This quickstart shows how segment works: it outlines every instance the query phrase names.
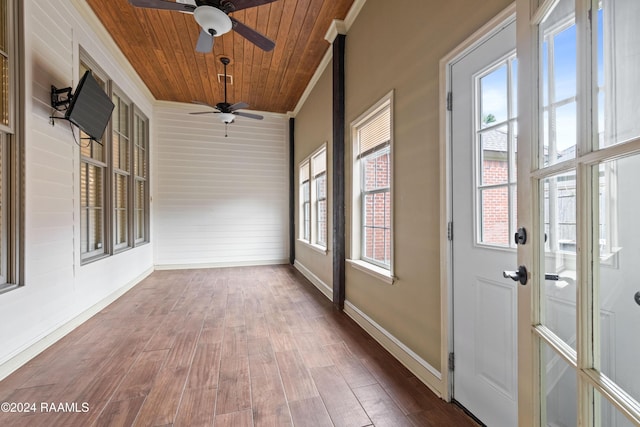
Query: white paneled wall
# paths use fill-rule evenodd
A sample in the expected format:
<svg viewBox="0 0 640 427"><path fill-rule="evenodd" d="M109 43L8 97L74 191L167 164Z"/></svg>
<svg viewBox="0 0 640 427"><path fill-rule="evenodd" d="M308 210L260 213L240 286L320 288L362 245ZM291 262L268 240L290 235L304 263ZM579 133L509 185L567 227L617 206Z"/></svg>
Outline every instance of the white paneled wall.
<svg viewBox="0 0 640 427"><path fill-rule="evenodd" d="M25 283L23 287L0 295L0 379L72 327L84 317L139 280L153 269L153 242L87 265L80 265L79 178L79 151L68 123L62 120L51 126L50 88L52 84L59 88L76 85L78 81L78 56L80 48L84 49L148 117L152 117L154 100L138 78L127 70L127 64L114 48L113 42L97 35L82 14L75 7L71 0L24 0L25 47L24 62L25 101L24 111L25 127L25 223Z"/></svg>
<svg viewBox="0 0 640 427"><path fill-rule="evenodd" d="M225 127L215 114L189 115L189 112L206 111L208 107L170 103L159 103L154 113L157 142L154 154L157 167L153 205L155 210L156 267L222 266L279 263L288 261L288 119L283 115L267 114L262 121L239 117L227 127L229 137L225 137Z"/></svg>

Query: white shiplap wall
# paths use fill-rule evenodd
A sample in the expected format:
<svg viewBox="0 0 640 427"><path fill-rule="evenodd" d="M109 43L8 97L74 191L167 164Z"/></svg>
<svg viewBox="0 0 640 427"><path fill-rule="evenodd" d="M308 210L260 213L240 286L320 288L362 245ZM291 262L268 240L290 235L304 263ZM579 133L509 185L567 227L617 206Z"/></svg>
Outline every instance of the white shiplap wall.
<svg viewBox="0 0 640 427"><path fill-rule="evenodd" d="M190 115L189 112L206 111L207 107L173 103L158 103L154 113L157 142L154 153L157 169L154 186L156 256L155 263L157 268L171 268L286 263L288 258L288 120L284 115L266 114L262 121L239 117L228 128L228 138L223 125L215 114Z"/></svg>
<svg viewBox="0 0 640 427"><path fill-rule="evenodd" d="M79 151L67 122L59 121L51 125L50 89L53 84L60 88L77 85L78 79L78 55L81 46L148 117L152 117L154 100L137 76L131 74L111 40L100 37L79 11L70 0L24 0L25 51L24 60L25 104L24 109L25 131L25 258L25 286L0 295L0 379L59 337L107 301L138 281L153 269L153 242L87 265L80 265L79 178Z"/></svg>

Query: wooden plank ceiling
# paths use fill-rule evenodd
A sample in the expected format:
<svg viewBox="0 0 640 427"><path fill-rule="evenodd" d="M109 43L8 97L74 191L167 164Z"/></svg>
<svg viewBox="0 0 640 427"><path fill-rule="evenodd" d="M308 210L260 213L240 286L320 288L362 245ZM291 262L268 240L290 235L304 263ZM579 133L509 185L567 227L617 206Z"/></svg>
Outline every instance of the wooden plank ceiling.
<svg viewBox="0 0 640 427"><path fill-rule="evenodd" d="M231 16L275 41L276 45L272 51L266 53L233 31L216 38L213 52L205 54L196 52L195 47L200 30L192 14L172 11L136 8L130 5L127 0L86 0L157 100L184 102L199 101L214 105L224 100L224 86L217 74L223 74L223 66L218 59L223 56L232 59L226 71L233 77L233 85L228 84L228 100L231 104L243 101L250 105L249 109L281 113L293 110L329 46L324 37L333 19L344 19L354 0L281 0L232 13Z"/></svg>

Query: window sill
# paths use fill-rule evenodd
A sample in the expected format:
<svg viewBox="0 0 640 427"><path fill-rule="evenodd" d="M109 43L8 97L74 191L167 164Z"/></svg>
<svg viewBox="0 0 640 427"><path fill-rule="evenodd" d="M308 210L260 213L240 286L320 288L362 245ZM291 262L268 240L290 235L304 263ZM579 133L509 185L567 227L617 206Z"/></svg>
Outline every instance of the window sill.
<svg viewBox="0 0 640 427"><path fill-rule="evenodd" d="M0 285L0 294L1 294L20 288L20 286L16 284L2 284L4 285Z"/></svg>
<svg viewBox="0 0 640 427"><path fill-rule="evenodd" d="M391 275L390 271L361 260L354 260L348 259L347 262L355 268L376 278L389 285L392 285L395 281L395 277Z"/></svg>
<svg viewBox="0 0 640 427"><path fill-rule="evenodd" d="M307 247L315 251L324 255L326 255L328 252L327 248L316 244L312 244L305 240L299 239L297 241Z"/></svg>

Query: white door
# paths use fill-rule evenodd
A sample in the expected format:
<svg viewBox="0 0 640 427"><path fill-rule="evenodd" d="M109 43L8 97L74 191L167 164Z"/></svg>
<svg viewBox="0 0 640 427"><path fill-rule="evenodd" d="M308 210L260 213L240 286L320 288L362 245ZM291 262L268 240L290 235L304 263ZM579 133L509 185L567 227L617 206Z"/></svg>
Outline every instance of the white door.
<svg viewBox="0 0 640 427"><path fill-rule="evenodd" d="M533 7L521 0L519 54L521 62L520 93L520 222L529 224L532 239L520 249L520 259L531 271L531 281L520 289L520 426L640 427L640 376L638 328L640 324L640 282L637 268L640 261L640 231L638 218L640 210L640 98L640 0L562 0L530 3Z"/></svg>
<svg viewBox="0 0 640 427"><path fill-rule="evenodd" d="M503 270L514 270L517 264L517 249L513 238L516 228L516 170L515 163L516 143L516 89L517 62L515 58L515 21L510 19L449 67L452 97L451 129L453 250L453 348L455 364L453 375L453 398L488 426L517 426L517 282L503 277Z"/></svg>

